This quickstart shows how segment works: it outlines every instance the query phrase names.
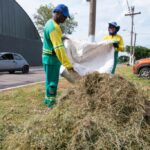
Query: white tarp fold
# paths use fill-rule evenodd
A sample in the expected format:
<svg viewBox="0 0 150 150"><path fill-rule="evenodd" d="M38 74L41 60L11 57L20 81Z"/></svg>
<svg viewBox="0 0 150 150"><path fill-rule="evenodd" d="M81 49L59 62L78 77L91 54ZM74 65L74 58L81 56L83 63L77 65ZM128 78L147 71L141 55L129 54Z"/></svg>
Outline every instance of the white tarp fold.
<svg viewBox="0 0 150 150"><path fill-rule="evenodd" d="M73 65L75 71L78 72L81 76L97 71L100 73L111 73L113 67L114 61L114 48L112 44L112 41L105 41L98 43L91 43L74 40L72 40L68 39L70 40L65 40L64 44L66 49L67 54L70 60ZM64 69L64 67L61 67L61 73Z"/></svg>

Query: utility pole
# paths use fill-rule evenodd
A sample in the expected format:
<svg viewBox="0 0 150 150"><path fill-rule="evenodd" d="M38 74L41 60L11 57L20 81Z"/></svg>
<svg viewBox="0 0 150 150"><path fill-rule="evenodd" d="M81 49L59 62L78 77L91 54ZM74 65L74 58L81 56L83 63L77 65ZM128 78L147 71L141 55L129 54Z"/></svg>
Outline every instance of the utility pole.
<svg viewBox="0 0 150 150"><path fill-rule="evenodd" d="M87 3L88 1L90 6L89 9L90 9L89 12L89 38L91 42L94 42L95 40L95 28L96 22L95 24L96 20L96 0L87 0Z"/></svg>
<svg viewBox="0 0 150 150"><path fill-rule="evenodd" d="M134 34L134 41L133 54L133 62L134 60L135 50L136 42L136 38L137 34L135 32Z"/></svg>
<svg viewBox="0 0 150 150"><path fill-rule="evenodd" d="M131 34L130 47L130 59L129 64L132 65L134 64L134 59L133 46L133 36L134 30L133 32L134 22L134 16L142 13L140 12L136 12L135 14L134 10L136 10L134 8L136 7L133 6L132 5L130 10L132 11L129 13L124 15L127 16L131 16ZM134 47L134 49L135 49L135 48Z"/></svg>

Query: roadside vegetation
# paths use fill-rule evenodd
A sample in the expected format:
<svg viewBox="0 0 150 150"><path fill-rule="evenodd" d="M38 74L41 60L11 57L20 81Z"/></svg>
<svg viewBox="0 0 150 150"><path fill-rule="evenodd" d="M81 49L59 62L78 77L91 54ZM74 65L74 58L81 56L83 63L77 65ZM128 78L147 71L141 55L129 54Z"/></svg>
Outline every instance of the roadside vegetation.
<svg viewBox="0 0 150 150"><path fill-rule="evenodd" d="M122 65L119 66L118 64L117 73L118 74L122 76L129 81L133 83L139 88L145 91L144 92L144 93L149 95L150 98L150 79L146 79L138 77L137 75L133 74L132 70L132 66Z"/></svg>
<svg viewBox="0 0 150 150"><path fill-rule="evenodd" d="M66 123L71 123L73 118L69 120L64 117L69 117L72 115L68 112L77 111L70 107L71 103L68 101L62 105L58 105L58 108L53 110L53 116L49 113L50 109L45 106L42 101L44 96L44 84L38 84L36 85L30 86L12 90L6 91L0 93L0 149L3 149L4 146L9 150L15 149L15 145L17 148L18 139L20 143L22 142L25 147L21 148L21 150L26 150L30 149L28 144L30 136L34 136L32 143L36 143L36 139L40 143L39 147L44 149L44 141L46 144L52 141L46 141L49 136L48 134L42 135L42 133L47 132L51 132L51 126L49 121L58 121L57 118L61 118L66 120L67 122L60 120L65 129L69 125ZM131 82L135 84L135 85L141 93L145 93L150 99L150 80L140 78L133 75L131 71L132 69L130 66L120 65L117 70L117 74L122 75L126 79ZM61 79L59 86L58 95L61 96L68 88L69 90L72 85L68 83L65 79ZM87 126L92 124L96 125L91 118L88 118L82 123L86 123ZM77 130L79 134L76 138L81 135L81 140L83 143L89 141L83 141L85 140L82 134L79 130ZM123 83L120 82L119 87L123 86L127 87L129 86L124 85L125 81L121 79L120 81L123 81ZM67 133L64 131L60 131L62 138ZM94 130L94 134L98 133L95 129L90 128L90 133ZM145 133L145 137L141 138L148 140L150 137L147 137L147 134ZM120 133L116 133L117 136L122 136L120 131ZM115 132L115 128L112 128L111 132ZM142 132L149 132L148 128ZM75 102L72 106L78 107ZM142 140L141 146L146 143ZM139 142L137 141L133 141L137 139L132 138L133 142ZM142 114L142 108L138 113ZM71 143L72 146L76 146L75 143ZM107 121L103 123L107 126ZM70 134L65 140L69 139ZM43 124L46 120L46 124L44 126ZM40 141L40 135L43 141ZM77 114L79 118L82 117L78 114ZM44 130L40 130L43 126ZM107 132L109 136L111 133ZM136 94L135 96L139 100ZM63 116L63 112L65 115L67 116ZM12 142L16 142L16 146L14 143ZM115 88L118 89L117 85ZM37 134L37 137L34 135ZM58 134L57 129L56 132ZM54 145L57 143L53 143ZM99 143L100 145L103 143ZM115 147L116 145L112 145ZM35 146L37 149L39 148ZM130 94L133 96L135 95ZM62 112L61 114L60 109ZM48 116L45 118L43 117ZM116 83L119 84L119 82ZM135 147L136 150L136 144ZM66 111L65 109L66 106ZM105 118L100 118L103 119ZM126 137L129 138L131 137ZM76 142L78 141L73 141ZM114 123L115 126L115 122Z"/></svg>

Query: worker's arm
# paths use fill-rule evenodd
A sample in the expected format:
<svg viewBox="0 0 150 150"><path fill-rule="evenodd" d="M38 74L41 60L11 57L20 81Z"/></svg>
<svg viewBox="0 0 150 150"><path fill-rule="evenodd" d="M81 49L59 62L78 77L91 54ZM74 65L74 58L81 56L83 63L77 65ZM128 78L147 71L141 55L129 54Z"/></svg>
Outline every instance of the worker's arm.
<svg viewBox="0 0 150 150"><path fill-rule="evenodd" d="M119 44L118 47L118 51L124 51L124 43L122 37L120 37L120 40L118 44Z"/></svg>
<svg viewBox="0 0 150 150"><path fill-rule="evenodd" d="M106 36L101 40L103 41L108 40L108 37Z"/></svg>
<svg viewBox="0 0 150 150"><path fill-rule="evenodd" d="M53 30L50 34L50 38L54 48L54 50L58 58L62 65L66 67L67 69L71 69L73 68L72 64L71 64L69 59L65 51L65 50L61 37L58 33L57 30Z"/></svg>

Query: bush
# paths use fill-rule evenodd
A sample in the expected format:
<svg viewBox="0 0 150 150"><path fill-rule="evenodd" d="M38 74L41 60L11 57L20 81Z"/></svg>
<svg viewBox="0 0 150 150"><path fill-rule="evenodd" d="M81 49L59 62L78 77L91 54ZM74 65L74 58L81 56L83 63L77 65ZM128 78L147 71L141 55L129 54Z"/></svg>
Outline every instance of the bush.
<svg viewBox="0 0 150 150"><path fill-rule="evenodd" d="M136 60L138 60L144 58L149 58L150 56L150 49L145 47L140 46L136 46L135 49L135 56ZM130 52L130 46L126 46L126 51L129 52Z"/></svg>
<svg viewBox="0 0 150 150"><path fill-rule="evenodd" d="M127 56L122 56L118 58L118 61L121 65L121 63L125 63L129 62L129 57Z"/></svg>

